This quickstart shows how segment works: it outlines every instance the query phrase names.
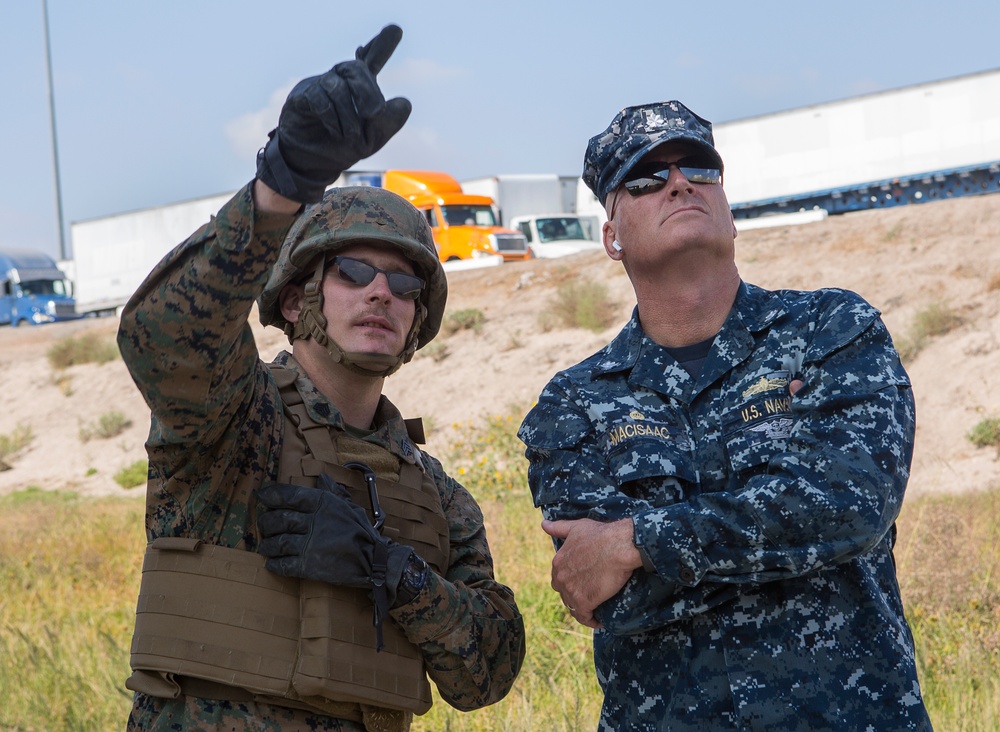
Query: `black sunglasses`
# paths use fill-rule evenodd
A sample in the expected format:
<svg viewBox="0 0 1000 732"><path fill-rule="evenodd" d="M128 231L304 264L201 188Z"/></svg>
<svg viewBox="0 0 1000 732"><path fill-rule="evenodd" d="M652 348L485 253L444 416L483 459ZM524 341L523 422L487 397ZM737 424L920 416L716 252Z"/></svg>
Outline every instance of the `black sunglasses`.
<svg viewBox="0 0 1000 732"><path fill-rule="evenodd" d="M368 286L378 274L385 274L389 288L393 295L402 299L417 300L423 290L424 282L420 277L406 273L389 271L379 268L360 260L344 256L336 256L326 262L328 266L332 264L337 266L339 275L342 280L358 286Z"/></svg>
<svg viewBox="0 0 1000 732"><path fill-rule="evenodd" d="M664 187L667 183L670 171L676 167L689 182L700 184L719 184L721 180L721 170L715 167L712 161L702 158L687 157L672 163L651 163L629 173L623 183L627 191L633 196L639 196L657 191Z"/></svg>

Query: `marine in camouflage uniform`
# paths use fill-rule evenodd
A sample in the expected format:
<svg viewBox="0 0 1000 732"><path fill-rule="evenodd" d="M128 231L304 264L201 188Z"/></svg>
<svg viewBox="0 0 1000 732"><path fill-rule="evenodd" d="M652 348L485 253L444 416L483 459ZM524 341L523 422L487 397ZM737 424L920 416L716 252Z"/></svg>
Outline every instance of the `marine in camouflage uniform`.
<svg viewBox="0 0 1000 732"><path fill-rule="evenodd" d="M630 321L607 347L551 379L518 432L527 447L531 493L557 546L552 582L576 618L594 629L595 668L605 695L600 730L930 730L917 678L913 640L903 613L892 553L913 447L914 404L909 381L877 310L855 294L844 290L768 291L739 280L734 265L717 267L720 290L734 284L718 311L721 323L691 342L660 343L648 334L670 301L650 304L638 271L655 253L643 249L632 228L612 214L605 231L608 254L625 262L639 303ZM591 139L584 177L603 203L630 215L627 205L659 206L670 232L655 242L661 250L674 245L708 212L724 222L725 214L712 208L722 186L691 184L702 167L723 169L707 123L677 102L623 109L606 132ZM619 186L658 168L665 172L652 191L631 197ZM568 573L576 561L580 575L620 574L601 595ZM626 556L625 568L599 564L597 556ZM682 270L688 263L677 253L663 257ZM686 219L672 213L694 204ZM673 157L683 169L662 164Z"/></svg>
<svg viewBox="0 0 1000 732"><path fill-rule="evenodd" d="M291 95L268 150L260 155L257 179L237 193L212 220L163 259L133 296L122 316L118 341L124 358L152 413L146 519L147 539L190 536L208 544L254 552L262 549L260 492L278 479L283 443L290 430L273 368L260 361L248 319L255 301L275 293L288 274L304 269L308 262L295 263L289 230L296 225L319 259L353 245L358 231L403 240L400 252L417 251L414 268L425 280L406 350L381 371L358 354L340 353L345 366L357 355L352 371L376 379L396 368L436 334L443 312L446 287L425 221L402 199L379 189L336 191L318 200L345 161L373 153L405 122L409 107L392 119L371 114L363 143L355 136L337 138L320 129L317 144L333 148L338 160L311 182L294 154L302 118L330 106L302 104L303 94L315 100L316 87L305 82ZM381 448L403 463L419 462L437 490L447 523L448 559L444 571L406 575L385 623L397 626L416 647L443 700L462 710L474 709L498 701L510 690L524 657L524 624L510 589L496 581L480 508L468 491L445 473L439 461L416 448L397 409L381 396L370 429L357 429L346 422L343 413L290 353L283 351L273 364L292 374L309 416L336 438ZM196 678L176 699L136 691L128 730L366 730L366 722L236 695L200 693ZM267 565L309 580L308 563L269 559ZM371 71L369 89L384 59L372 61L369 53L389 29L357 54ZM288 533L277 533L268 557L287 551ZM321 231L330 220L339 221L353 236ZM264 299L261 320L273 322L276 305ZM408 573L417 557L402 546ZM341 78L365 72L336 66ZM289 120L285 113L294 103L301 118ZM322 566L340 564L336 557L320 557ZM413 213L404 222L385 212ZM355 100L349 113L361 113L365 105ZM284 142L279 153L269 149L280 136ZM336 100L345 93L342 86L329 93ZM290 168L276 175L266 166ZM318 203L301 212L298 203ZM297 486L276 486L287 491L304 490Z"/></svg>

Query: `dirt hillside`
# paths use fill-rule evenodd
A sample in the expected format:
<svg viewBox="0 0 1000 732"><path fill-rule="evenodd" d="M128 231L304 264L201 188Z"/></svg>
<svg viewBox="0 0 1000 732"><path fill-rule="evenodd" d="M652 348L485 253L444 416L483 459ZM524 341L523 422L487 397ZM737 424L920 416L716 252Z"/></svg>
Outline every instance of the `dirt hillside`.
<svg viewBox="0 0 1000 732"><path fill-rule="evenodd" d="M743 231L737 239L737 259L743 279L767 287L814 288L828 285L854 289L878 307L898 344L911 338L921 314L935 307L960 317L957 327L933 338L907 364L917 399L918 432L909 495L975 489L1000 483L1000 461L994 449L977 449L964 437L982 418L1000 416L1000 195L985 196L839 216L805 225ZM555 260L542 260L450 274L449 312L476 308L486 316L479 334L467 329L442 338L387 381L386 392L407 416L423 415L429 424L429 451L439 455L456 435L487 416L512 414L518 420L553 372L585 357L608 341L628 318L634 303L632 289L620 266L599 252ZM103 365L84 364L59 373L50 366L46 351L61 338L91 330L112 337L118 325L114 317L30 328L0 328L0 368L5 386L0 392L0 441L27 427L33 436L27 446L6 458L9 469L0 464L0 495L32 486L93 494L137 494L143 489L121 490L112 477L118 469L145 457L143 445L149 426L148 411L120 360ZM615 323L602 333L554 327L542 317L559 284L576 277L605 282L614 301ZM82 440L81 435L112 409L126 415L132 426L113 438ZM268 359L285 345L278 330L257 331L261 354Z"/></svg>

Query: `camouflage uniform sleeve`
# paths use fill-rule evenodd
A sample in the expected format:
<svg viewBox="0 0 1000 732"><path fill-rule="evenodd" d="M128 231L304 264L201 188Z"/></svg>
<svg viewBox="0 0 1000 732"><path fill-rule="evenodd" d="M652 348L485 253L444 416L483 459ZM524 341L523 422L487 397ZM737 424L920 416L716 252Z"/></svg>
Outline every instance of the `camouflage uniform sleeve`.
<svg viewBox="0 0 1000 732"><path fill-rule="evenodd" d="M222 208L213 219L167 255L147 277L127 303L122 315L118 343L130 373L159 422L164 443L213 442L213 433L235 395L246 389L246 377L253 375L257 359L256 347L247 320L253 304L263 286L294 216L255 215L249 185Z"/></svg>
<svg viewBox="0 0 1000 732"><path fill-rule="evenodd" d="M678 588L722 588L731 583L762 583L802 576L861 556L887 537L900 510L909 471L915 424L914 403L908 380L882 322L876 319L860 336L828 354L807 354L802 376L806 385L792 399L794 425L783 451L771 457L764 471L743 476L735 472L733 490L701 494L687 501L647 511L635 516L636 529L660 578ZM601 609L600 617L611 632L634 632L663 624L662 610L648 604L640 583L632 582Z"/></svg>
<svg viewBox="0 0 1000 732"><path fill-rule="evenodd" d="M390 612L410 640L421 648L429 675L435 683L442 698L455 708L464 711L480 708L499 701L509 692L519 672L525 653L525 632L523 620L511 589L496 580L480 507L465 488L446 475L438 462L430 458L430 467L442 492L443 507L450 526L450 565L444 577L429 570L424 586L412 601Z"/></svg>
<svg viewBox="0 0 1000 732"><path fill-rule="evenodd" d="M188 506L184 513L201 515L214 511L205 495L210 486L232 485L235 476L220 472L252 468L241 464L254 458L238 451L242 432L260 422L254 414L262 402L267 385L247 318L256 297L261 291L284 238L295 217L255 212L250 184L239 191L212 220L164 257L132 296L122 313L117 342L131 375L150 408L153 417L147 447L150 457L150 480ZM161 517L175 525L182 519ZM268 439L261 429L258 440Z"/></svg>

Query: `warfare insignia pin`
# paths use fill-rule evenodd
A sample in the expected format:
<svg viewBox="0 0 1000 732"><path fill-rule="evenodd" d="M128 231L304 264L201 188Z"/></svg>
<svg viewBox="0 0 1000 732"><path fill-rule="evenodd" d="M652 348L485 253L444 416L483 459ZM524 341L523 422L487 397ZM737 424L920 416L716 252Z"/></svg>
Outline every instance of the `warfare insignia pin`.
<svg viewBox="0 0 1000 732"><path fill-rule="evenodd" d="M762 376L761 378L742 393L742 397L747 398L768 391L784 387L788 384L787 378L780 377L776 378L767 378Z"/></svg>

